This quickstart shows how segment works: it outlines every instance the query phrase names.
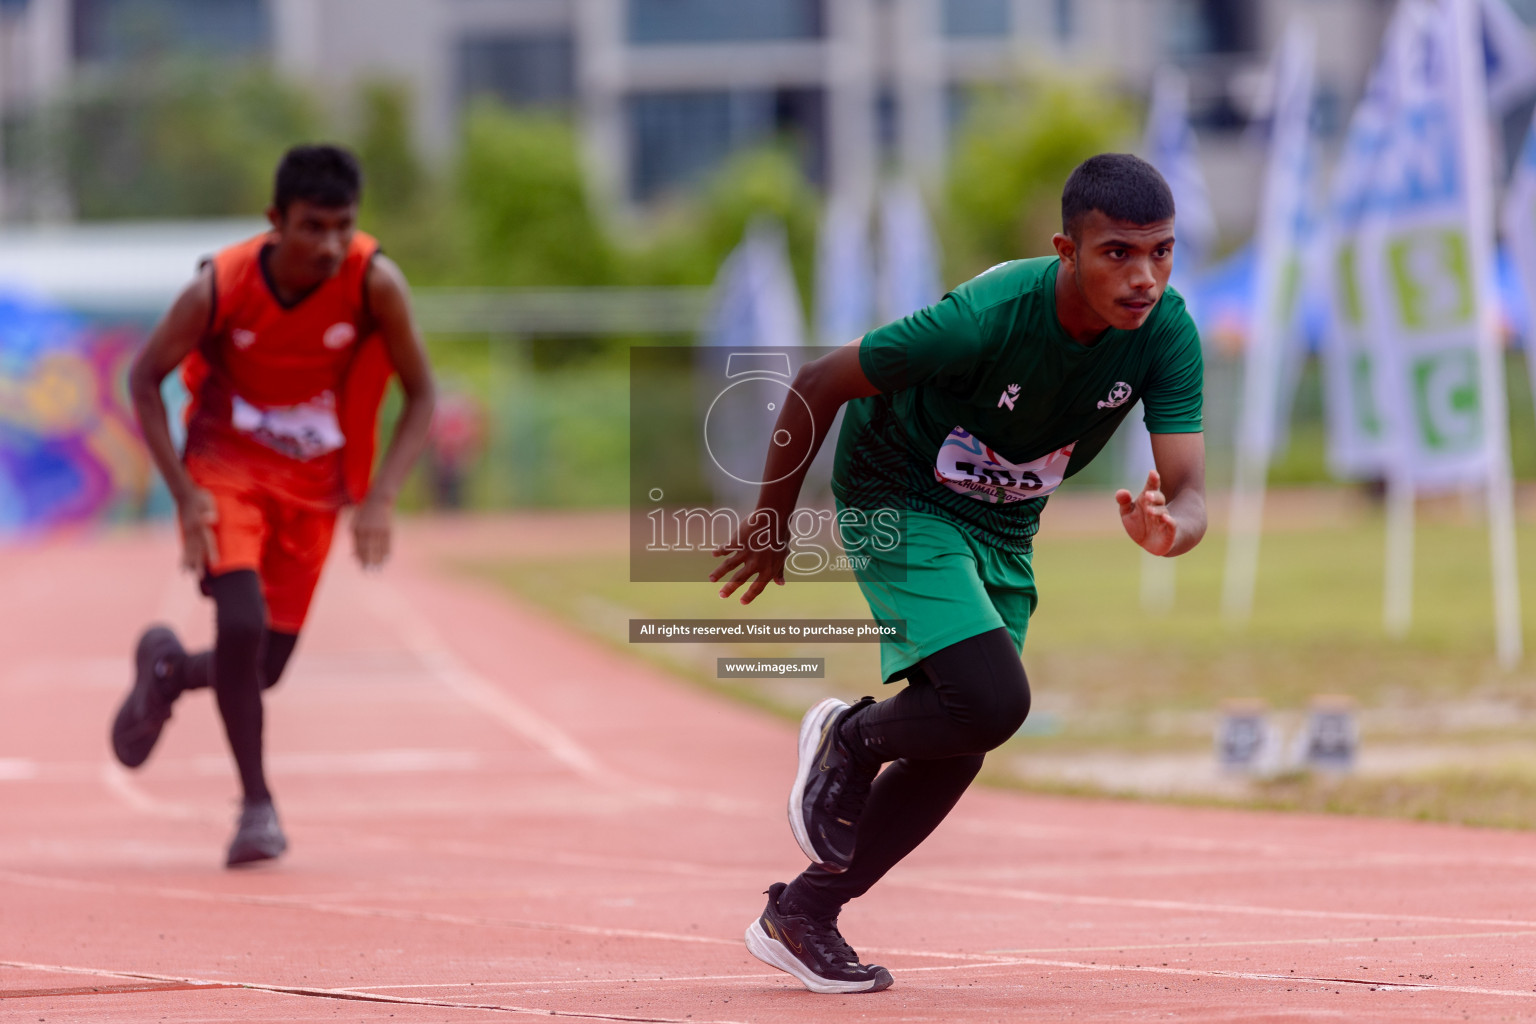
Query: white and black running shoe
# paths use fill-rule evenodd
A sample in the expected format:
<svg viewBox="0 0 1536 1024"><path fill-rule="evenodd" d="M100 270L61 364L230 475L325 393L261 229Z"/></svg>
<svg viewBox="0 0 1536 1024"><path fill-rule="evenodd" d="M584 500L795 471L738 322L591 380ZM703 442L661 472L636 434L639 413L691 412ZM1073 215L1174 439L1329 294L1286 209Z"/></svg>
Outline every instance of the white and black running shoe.
<svg viewBox="0 0 1536 1024"><path fill-rule="evenodd" d="M786 887L785 883L774 883L767 892L768 900L763 914L749 925L745 934L746 948L760 961L794 976L811 991L826 994L876 992L891 987L894 978L885 967L860 963L857 954L838 932L835 921L819 922L805 916L787 914L780 907L779 900Z"/></svg>
<svg viewBox="0 0 1536 1024"><path fill-rule="evenodd" d="M794 837L807 858L830 872L845 872L852 862L858 823L878 768L854 760L840 736L840 727L849 715L876 702L867 696L851 706L835 698L827 698L808 711L802 721L799 734L799 764L788 802L788 816Z"/></svg>

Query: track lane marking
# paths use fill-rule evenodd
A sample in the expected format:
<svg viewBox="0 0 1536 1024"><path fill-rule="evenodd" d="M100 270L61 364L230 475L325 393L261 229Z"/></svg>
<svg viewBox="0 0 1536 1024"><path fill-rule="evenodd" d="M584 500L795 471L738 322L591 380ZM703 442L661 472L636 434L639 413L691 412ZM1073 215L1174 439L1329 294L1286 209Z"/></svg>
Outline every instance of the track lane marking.
<svg viewBox="0 0 1536 1024"><path fill-rule="evenodd" d="M239 988L278 994L433 1007L661 1024L744 1024L738 1021L671 1018L558 1010L550 1008L393 996L375 991L377 987L323 988L200 978L39 963L0 961L0 967L177 983L195 987ZM1387 982L1358 978L1106 964L1028 957L977 963L900 969L902 974L965 970L990 970L1020 966L1046 967L1096 973L1138 973L1169 977L1268 982L1322 987L1341 986L1386 993L1462 994L1525 999L1536 998L1536 992L1483 986ZM716 981L728 979L755 980L759 975L741 976L707 976L699 980ZM636 981L614 979L611 984L630 984Z"/></svg>
<svg viewBox="0 0 1536 1024"><path fill-rule="evenodd" d="M0 960L0 966L19 969L183 984L191 988L241 989L283 995L396 1005L422 1006L449 1009L560 1017L575 1019L633 1022L637 1024L747 1024L747 1022L723 1019L679 1018L617 1014L488 1003L470 1003L386 995L357 989L328 989L303 986L289 986L256 982L203 979L146 972Z"/></svg>
<svg viewBox="0 0 1536 1024"><path fill-rule="evenodd" d="M364 600L436 680L465 702L481 710L582 779L607 790L618 790L648 802L671 806L684 805L725 815L755 817L761 813L760 803L708 792L685 793L672 788L642 783L608 767L574 737L470 667L448 646L434 626L386 583L364 589Z"/></svg>
<svg viewBox="0 0 1536 1024"><path fill-rule="evenodd" d="M603 937L727 946L738 946L741 940L734 938L507 918L484 918L438 912L320 902L308 898L219 893L201 890L158 887L133 887L36 875L0 869L0 880L37 887L113 895L180 899L189 901L262 907L272 909L301 910L363 918L380 918L471 926L566 932ZM968 963L1012 962L1012 951L961 953L867 945L866 951L879 955L964 961ZM1536 923L1443 918L1409 915L1364 915L1369 918L1400 922L1410 921L1501 925L1505 929L1492 935L1520 935L1536 933ZM1067 951L1124 950L1131 948L1164 948L1161 944L1147 947L1066 947ZM1295 911L1293 916L1349 917L1339 913ZM1274 944L1308 941L1324 944L1342 941L1321 936L1315 940L1278 940ZM1390 937L1401 941L1434 940L1436 936L1406 935ZM1266 944L1257 940L1235 940L1231 943L1216 942L1211 945ZM1245 908L1257 914L1267 908Z"/></svg>
<svg viewBox="0 0 1536 1024"><path fill-rule="evenodd" d="M1508 918L1502 919L1362 911L1336 911L1241 904L1225 904L1130 897L1104 897L1007 888L970 886L959 883L921 882L889 878L890 885L930 891L992 899L1003 898L1029 902L1200 913L1281 917L1350 921L1378 921L1386 923L1428 923L1452 925L1479 925L1513 929L1536 929L1536 921Z"/></svg>
<svg viewBox="0 0 1536 1024"><path fill-rule="evenodd" d="M1373 935L1369 936L1292 938L1288 939L1245 939L1093 946L1041 947L990 950L986 951L989 955L1026 955L1030 954L1150 951L1236 947L1254 947L1300 945L1349 945L1388 942L1446 941L1472 939L1536 937L1536 929L1528 930L1434 934Z"/></svg>

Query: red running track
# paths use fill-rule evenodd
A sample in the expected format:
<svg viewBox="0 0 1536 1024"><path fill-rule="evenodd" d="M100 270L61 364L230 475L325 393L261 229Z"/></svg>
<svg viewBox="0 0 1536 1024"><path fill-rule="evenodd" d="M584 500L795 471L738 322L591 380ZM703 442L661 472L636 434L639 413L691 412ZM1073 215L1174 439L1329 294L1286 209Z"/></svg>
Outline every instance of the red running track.
<svg viewBox="0 0 1536 1024"><path fill-rule="evenodd" d="M647 669L490 590L437 572L435 557L479 543L476 530L418 523L406 532L397 564L367 578L336 558L292 671L269 700L270 771L293 849L279 866L237 873L219 867L235 813L233 776L208 694L186 698L149 765L132 775L109 763L106 724L126 684L127 652L146 618L169 620L193 640L207 639L209 613L175 571L169 534L138 533L0 551L0 1021L504 1021L535 1017L688 1022L917 1021L1492 1021L1536 1018L1536 836L1393 822L1230 812L973 792L928 844L843 917L854 947L893 970L897 985L881 995L818 997L747 956L739 938L768 885L801 867L781 809L793 762L793 729Z"/></svg>

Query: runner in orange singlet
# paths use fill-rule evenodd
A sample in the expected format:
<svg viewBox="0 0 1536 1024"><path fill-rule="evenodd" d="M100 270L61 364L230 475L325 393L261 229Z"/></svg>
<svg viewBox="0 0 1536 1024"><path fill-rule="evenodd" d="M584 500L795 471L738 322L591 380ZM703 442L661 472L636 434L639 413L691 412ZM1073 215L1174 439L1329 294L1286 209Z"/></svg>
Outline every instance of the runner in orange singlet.
<svg viewBox="0 0 1536 1024"><path fill-rule="evenodd" d="M409 469L426 444L435 388L409 308L405 278L370 237L354 228L362 179L355 158L335 146L301 146L288 151L277 169L269 232L223 250L206 263L156 327L130 370L130 391L145 440L177 504L184 567L201 575L202 591L215 602L216 638L213 650L189 655L169 628L153 626L137 642L134 685L112 724L113 751L124 765L137 768L148 757L181 691L212 686L243 786L244 805L226 861L231 866L276 858L287 848L265 778L262 759L262 691L277 682L296 644L343 505L356 505L351 522L356 557L366 569L382 565L390 550L392 504ZM179 365L190 393L185 452L178 456L169 432L160 383ZM402 414L376 474L372 473L378 410L390 375L398 375L405 398Z"/></svg>

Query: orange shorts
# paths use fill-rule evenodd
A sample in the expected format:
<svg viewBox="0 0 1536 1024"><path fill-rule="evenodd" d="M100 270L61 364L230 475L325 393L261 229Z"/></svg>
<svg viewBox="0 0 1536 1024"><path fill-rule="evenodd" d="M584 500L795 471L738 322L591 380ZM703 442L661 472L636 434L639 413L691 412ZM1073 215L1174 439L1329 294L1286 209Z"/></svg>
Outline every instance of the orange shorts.
<svg viewBox="0 0 1536 1024"><path fill-rule="evenodd" d="M273 485L273 478L230 458L188 454L186 465L194 483L213 494L219 516L213 528L218 557L206 569L209 577L247 568L258 573L266 603L270 629L295 634L300 631L330 548L338 510L327 505L295 500L293 495Z"/></svg>

